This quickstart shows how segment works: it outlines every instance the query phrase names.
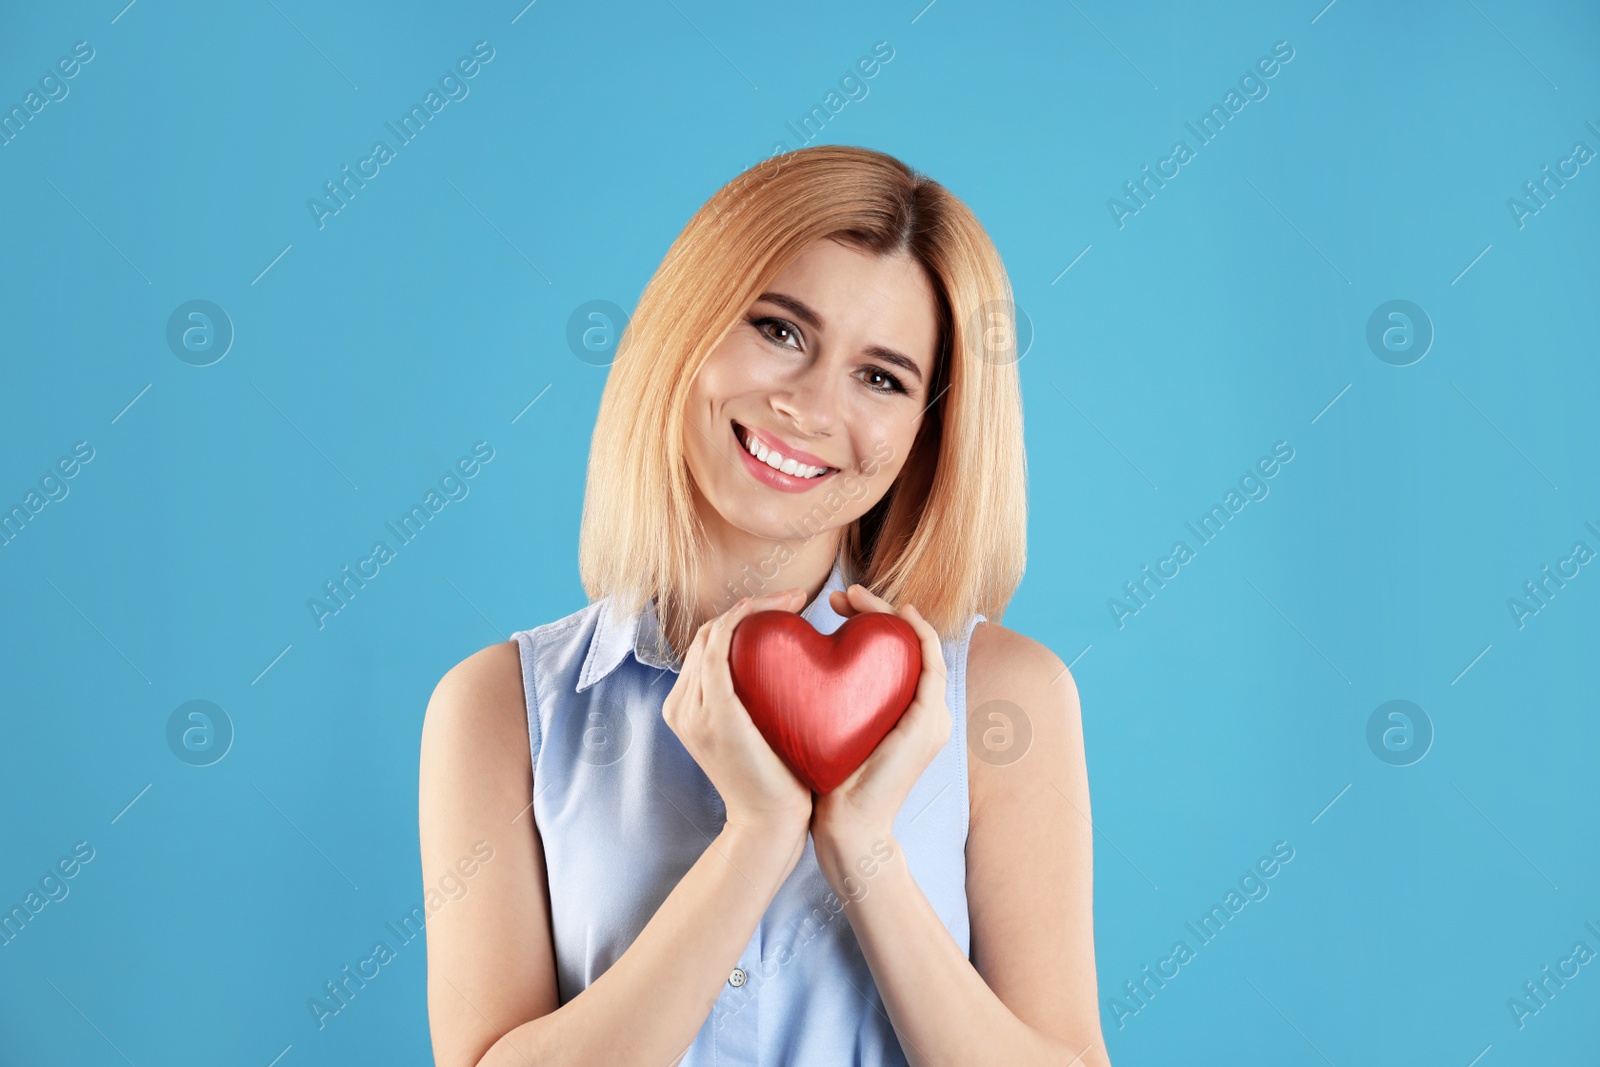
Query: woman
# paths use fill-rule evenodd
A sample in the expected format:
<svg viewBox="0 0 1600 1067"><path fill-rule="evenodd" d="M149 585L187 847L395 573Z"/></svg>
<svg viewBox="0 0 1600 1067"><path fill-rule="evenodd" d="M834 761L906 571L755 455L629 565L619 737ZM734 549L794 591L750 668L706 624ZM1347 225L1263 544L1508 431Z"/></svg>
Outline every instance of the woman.
<svg viewBox="0 0 1600 1067"><path fill-rule="evenodd" d="M428 916L428 1003L439 1065L571 1065L1108 1064L1098 1025L1093 947L1090 809L1075 683L1059 659L1040 644L997 625L1024 564L1025 477L1019 388L1007 280L996 250L970 211L942 187L881 152L820 145L772 158L724 186L687 224L642 295L607 379L590 452L579 561L590 606L470 656L441 679L427 710L421 754L421 844L426 883L473 869L465 894ZM765 742L731 688L727 648L738 621L760 609L797 611L824 633L860 612L897 611L920 636L923 668L912 706L859 769L828 795L814 796Z"/></svg>

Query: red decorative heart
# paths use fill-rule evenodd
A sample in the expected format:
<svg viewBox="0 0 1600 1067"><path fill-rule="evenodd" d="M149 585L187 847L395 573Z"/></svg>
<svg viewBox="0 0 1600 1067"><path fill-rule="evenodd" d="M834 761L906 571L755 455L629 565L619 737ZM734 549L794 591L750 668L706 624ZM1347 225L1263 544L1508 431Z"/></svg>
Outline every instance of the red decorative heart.
<svg viewBox="0 0 1600 1067"><path fill-rule="evenodd" d="M734 691L769 744L803 782L820 795L828 793L858 768L911 705L921 672L921 647L916 631L904 619L886 612L869 612L850 617L831 635L821 634L795 612L766 609L742 619L730 639L729 662Z"/></svg>

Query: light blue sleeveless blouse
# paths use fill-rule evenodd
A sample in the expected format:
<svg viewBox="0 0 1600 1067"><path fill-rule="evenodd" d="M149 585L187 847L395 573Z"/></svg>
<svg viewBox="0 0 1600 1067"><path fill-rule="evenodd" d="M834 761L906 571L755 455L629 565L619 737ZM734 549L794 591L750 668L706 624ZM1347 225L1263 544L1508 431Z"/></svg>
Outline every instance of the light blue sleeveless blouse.
<svg viewBox="0 0 1600 1067"><path fill-rule="evenodd" d="M609 596L558 621L517 633L526 696L535 793L532 808L545 853L560 1004L576 997L619 959L725 824L726 810L715 788L663 719L662 708L680 667L663 637L652 604L630 618L615 613ZM847 915L819 868L809 834L803 853L752 935L680 1067L888 1067L907 1064ZM912 876L958 945L971 957L965 884L965 852L969 815L966 713L966 660L976 614L944 648L952 728L949 740L914 786L893 826ZM801 613L821 633L831 633L845 622L828 604L828 594L849 584L837 564L822 592Z"/></svg>

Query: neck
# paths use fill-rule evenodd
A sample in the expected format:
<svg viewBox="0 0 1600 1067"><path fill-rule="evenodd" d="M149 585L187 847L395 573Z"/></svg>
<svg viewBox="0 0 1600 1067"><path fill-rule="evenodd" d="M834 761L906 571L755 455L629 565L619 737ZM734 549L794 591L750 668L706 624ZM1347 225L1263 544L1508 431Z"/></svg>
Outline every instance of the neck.
<svg viewBox="0 0 1600 1067"><path fill-rule="evenodd" d="M814 534L800 528L793 529L793 538L774 540L755 536L729 523L695 492L708 546L694 596L694 617L677 633L666 627L673 646L681 656L701 624L729 610L741 599L798 587L805 591L807 604L814 600L828 580L837 559L844 530L830 527Z"/></svg>

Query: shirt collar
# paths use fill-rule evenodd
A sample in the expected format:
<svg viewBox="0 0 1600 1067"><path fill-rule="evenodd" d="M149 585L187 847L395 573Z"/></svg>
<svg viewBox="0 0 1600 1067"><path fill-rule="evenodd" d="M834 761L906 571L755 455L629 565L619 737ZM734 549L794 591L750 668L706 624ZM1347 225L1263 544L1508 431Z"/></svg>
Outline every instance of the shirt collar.
<svg viewBox="0 0 1600 1067"><path fill-rule="evenodd" d="M616 609L615 598L608 596L600 602L597 621L576 689L581 693L613 672L631 652L641 664L660 670L680 671L681 665L662 633L653 601L631 616L623 616ZM838 561L820 593L799 614L820 632L828 635L844 623L844 619L831 608L828 595L835 590L843 591L848 584Z"/></svg>

